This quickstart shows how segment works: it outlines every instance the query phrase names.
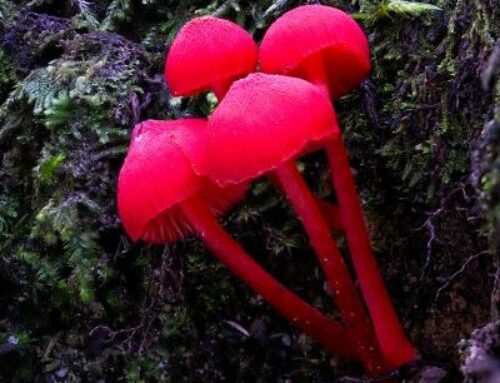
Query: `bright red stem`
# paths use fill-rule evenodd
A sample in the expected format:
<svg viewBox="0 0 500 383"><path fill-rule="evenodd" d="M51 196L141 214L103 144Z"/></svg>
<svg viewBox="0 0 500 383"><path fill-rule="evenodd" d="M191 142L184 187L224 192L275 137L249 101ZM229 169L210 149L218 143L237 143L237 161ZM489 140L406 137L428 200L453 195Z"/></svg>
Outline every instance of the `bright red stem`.
<svg viewBox="0 0 500 383"><path fill-rule="evenodd" d="M370 240L364 222L360 203L352 176L346 150L340 137L327 146L327 150L334 187L336 191L342 223L345 231L352 261L357 275L362 293L375 329L380 346L388 364L396 368L415 359L416 351L406 337L387 292L371 249ZM303 67L303 75L310 81L320 87L329 96L328 79L324 63L320 55L313 55Z"/></svg>
<svg viewBox="0 0 500 383"><path fill-rule="evenodd" d="M325 221L313 195L310 191L293 161L288 161L279 167L276 172L282 187L301 221L312 245L318 257L344 321L349 329L360 342L359 352L364 356L364 360L371 359L365 367L370 375L377 375L383 371L383 363L370 321L365 311L348 270Z"/></svg>
<svg viewBox="0 0 500 383"><path fill-rule="evenodd" d="M339 207L319 198L316 198L316 202L321 211L324 218L330 229L335 229L342 230L343 228L342 220L340 215L340 211Z"/></svg>
<svg viewBox="0 0 500 383"><path fill-rule="evenodd" d="M416 355L416 351L406 337L386 289L371 248L369 236L365 226L360 203L350 168L348 156L341 138L328 141L327 148L327 153L332 174L332 179L340 209L341 219L344 227L353 264L358 277L360 287L370 314L383 353L390 366L396 368L413 360Z"/></svg>
<svg viewBox="0 0 500 383"><path fill-rule="evenodd" d="M215 218L199 200L193 198L181 204L184 213L193 227L213 254L233 273L241 279L256 292L260 295L285 317L296 326L332 351L343 357L360 360L360 356L355 347L356 341L342 325L327 317L319 311L305 302L283 286L253 260L241 247L237 242L233 240L219 224Z"/></svg>
<svg viewBox="0 0 500 383"><path fill-rule="evenodd" d="M324 62L321 52L312 55L308 58L306 62L302 64L302 76L309 81L315 85L330 99L330 94L328 86L328 76L325 69Z"/></svg>
<svg viewBox="0 0 500 383"><path fill-rule="evenodd" d="M321 211L323 216L327 223L330 229L341 229L343 228L340 215L340 211L338 207L318 197L315 197L317 203ZM275 174L269 174L269 178L272 185L279 190L284 194L285 194L280 182L278 178Z"/></svg>
<svg viewBox="0 0 500 383"><path fill-rule="evenodd" d="M212 84L211 85L212 90L216 97L219 103L222 100L228 91L234 81L234 79L230 78L228 79L221 80Z"/></svg>

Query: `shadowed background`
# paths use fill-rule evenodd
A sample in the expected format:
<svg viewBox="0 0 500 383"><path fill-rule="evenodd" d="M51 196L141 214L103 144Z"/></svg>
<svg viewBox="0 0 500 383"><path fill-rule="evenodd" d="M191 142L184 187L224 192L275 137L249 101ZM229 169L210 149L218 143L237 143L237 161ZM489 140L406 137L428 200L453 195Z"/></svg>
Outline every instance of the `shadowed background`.
<svg viewBox="0 0 500 383"><path fill-rule="evenodd" d="M207 115L216 105L211 95L188 99L171 98L163 80L164 55L180 26L194 16L213 14L236 21L247 28L259 42L267 26L283 12L305 1L251 1L61 0L0 1L0 382L331 382L359 376L360 369L327 353L292 327L215 260L196 239L166 247L135 245L125 236L115 212L116 180L134 123L144 119ZM432 0L432 6L398 1L322 1L355 15L369 36L372 53L373 74L358 89L336 103L376 253L397 310L427 364L443 368L448 382L461 382L460 365L470 381L484 382L473 359L467 358L473 348L493 356L499 353L500 264L496 239L500 234L500 120L498 83L500 10L495 0ZM244 203L227 215L226 228L270 271L301 296L335 316L320 271L301 228L286 202L266 182L255 184ZM319 195L332 199L325 158L318 154L303 159L302 165L309 184Z"/></svg>

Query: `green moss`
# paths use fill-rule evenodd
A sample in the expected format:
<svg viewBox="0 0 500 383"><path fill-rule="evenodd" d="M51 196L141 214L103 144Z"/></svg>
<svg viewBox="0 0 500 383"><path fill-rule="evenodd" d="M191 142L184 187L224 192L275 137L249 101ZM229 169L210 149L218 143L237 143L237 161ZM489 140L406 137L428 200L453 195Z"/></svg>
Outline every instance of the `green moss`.
<svg viewBox="0 0 500 383"><path fill-rule="evenodd" d="M115 198L118 171L127 149L129 132L136 119L204 116L217 105L211 95L173 100L161 81L165 49L183 23L195 15L214 13L241 23L259 39L270 22L299 1L185 1L181 2L96 0L85 10L80 2L30 1L31 15L16 12L27 5L0 0L1 24L9 30L9 42L0 51L0 307L7 307L0 321L0 343L12 335L29 334L29 340L8 367L0 363L0 380L24 382L50 380L59 364L68 367L68 381L186 382L229 381L308 382L331 381L334 374L359 374L357 367L342 364L295 330L214 259L198 241L191 240L165 248L131 243L124 233L116 214ZM492 94L482 90L477 75L498 34L498 11L486 1L433 1L428 4L398 1L325 1L353 13L361 12L361 21L370 38L373 68L370 79L359 89L335 103L379 260L391 294L409 332L427 358L456 366L455 340L487 318L490 283L484 276L491 270L491 262L472 263L436 302L437 289L472 255L491 248L500 225L498 145L494 125L488 125L491 136L481 152L477 186L471 180L471 151L500 99L499 85ZM224 222L227 228L263 266L301 296L334 315L331 299L324 292L323 279L304 233L286 202L267 182L255 184L247 198ZM333 200L325 158L314 154L299 164L316 193ZM444 319L450 332L429 328ZM239 324L250 336L235 329L228 322Z"/></svg>

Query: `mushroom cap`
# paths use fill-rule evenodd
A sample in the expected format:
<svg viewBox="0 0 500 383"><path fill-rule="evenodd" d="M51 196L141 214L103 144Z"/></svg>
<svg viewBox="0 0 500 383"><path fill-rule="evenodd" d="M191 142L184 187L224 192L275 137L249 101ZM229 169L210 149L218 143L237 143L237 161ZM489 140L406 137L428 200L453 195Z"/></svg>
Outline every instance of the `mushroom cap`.
<svg viewBox="0 0 500 383"><path fill-rule="evenodd" d="M337 98L347 93L360 84L370 71L370 56L367 38L364 32L351 16L340 10L332 7L320 5L304 5L296 8L286 13L275 21L269 28L264 37L260 46L259 59L261 70L266 73L273 73L296 76L310 80L311 66L318 61L322 62L326 73L329 90L332 98ZM305 69L309 65L309 70Z"/></svg>
<svg viewBox="0 0 500 383"><path fill-rule="evenodd" d="M193 19L183 26L173 42L166 59L165 72L166 79L174 95L183 96L189 96L209 90L214 83L240 78L255 70L258 52L257 47L250 34L238 25L230 21L210 16L205 16Z"/></svg>
<svg viewBox="0 0 500 383"><path fill-rule="evenodd" d="M319 141L340 133L333 109L328 98L323 94L319 88L301 79L285 76L256 73L234 83L225 97L217 107L209 119L207 130L207 144L209 160L207 164L207 175L221 186L225 186L251 180L277 167L284 162L299 155Z"/></svg>
<svg viewBox="0 0 500 383"><path fill-rule="evenodd" d="M149 120L137 125L132 134L130 148L119 175L118 186L118 211L125 229L134 241L141 239L147 242L159 244L178 240L192 233L192 229L182 212L179 203L196 195L204 201L213 214L221 214L243 198L246 191L247 185L238 185L228 188L221 188L202 175L198 171L206 157L206 139L205 135L206 119L185 119L173 121L159 121Z"/></svg>

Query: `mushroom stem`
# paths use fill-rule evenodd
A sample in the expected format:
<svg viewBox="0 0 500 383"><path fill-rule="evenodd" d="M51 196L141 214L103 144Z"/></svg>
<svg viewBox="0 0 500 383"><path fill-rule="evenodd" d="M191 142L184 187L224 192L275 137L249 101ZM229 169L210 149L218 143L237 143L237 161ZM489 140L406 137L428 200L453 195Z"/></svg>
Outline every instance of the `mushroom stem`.
<svg viewBox="0 0 500 383"><path fill-rule="evenodd" d="M398 367L413 360L416 356L415 350L405 335L386 289L370 245L370 239L364 223L360 202L350 168L348 157L341 135L329 141L326 148L332 174L332 178L340 209L341 218L345 231L353 265L357 274L361 290L371 317L384 356L391 367Z"/></svg>
<svg viewBox="0 0 500 383"><path fill-rule="evenodd" d="M181 203L182 210L192 226L212 253L233 273L241 279L275 308L279 312L296 326L333 352L341 356L360 360L360 356L355 346L356 341L343 325L327 317L318 310L308 304L277 281L246 253L237 242L232 239L220 225L213 215L200 200L194 197Z"/></svg>
<svg viewBox="0 0 500 383"><path fill-rule="evenodd" d="M322 53L321 51L314 54L310 55L301 66L302 72L302 77L306 79L315 85L330 99L330 92L328 86L328 76L325 68L324 61L322 57Z"/></svg>
<svg viewBox="0 0 500 383"><path fill-rule="evenodd" d="M394 309L372 252L369 236L366 229L360 203L350 168L348 156L340 134L337 138L330 139L326 149L334 186L339 204L341 219L343 224L352 261L364 300L370 314L380 346L389 365L393 367L398 367L413 360L417 353L405 335L396 313ZM304 75L330 97L328 86L328 77L326 73L324 62L321 58L321 54L317 53L311 56L304 67Z"/></svg>
<svg viewBox="0 0 500 383"><path fill-rule="evenodd" d="M280 181L281 186L301 221L315 251L331 288L335 301L339 308L344 322L356 338L360 340L358 353L369 354L373 362L369 372L375 375L381 372L384 367L376 339L369 319L357 292L349 272L331 234L328 226L313 196L293 161L287 161L278 168L275 172Z"/></svg>
<svg viewBox="0 0 500 383"><path fill-rule="evenodd" d="M216 97L219 102L223 99L226 94L234 81L235 80L231 78L227 78L213 83L211 84L211 88Z"/></svg>
<svg viewBox="0 0 500 383"><path fill-rule="evenodd" d="M340 215L340 211L339 207L324 200L318 197L317 196L316 201L328 226L332 229L342 230L343 228L342 219Z"/></svg>
<svg viewBox="0 0 500 383"><path fill-rule="evenodd" d="M343 227L340 215L340 211L339 207L318 197L315 197L316 201L327 224L332 229L342 230ZM270 174L269 178L272 185L283 193L285 192L282 187L278 177L274 174Z"/></svg>

